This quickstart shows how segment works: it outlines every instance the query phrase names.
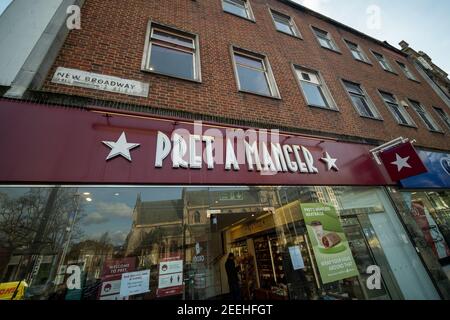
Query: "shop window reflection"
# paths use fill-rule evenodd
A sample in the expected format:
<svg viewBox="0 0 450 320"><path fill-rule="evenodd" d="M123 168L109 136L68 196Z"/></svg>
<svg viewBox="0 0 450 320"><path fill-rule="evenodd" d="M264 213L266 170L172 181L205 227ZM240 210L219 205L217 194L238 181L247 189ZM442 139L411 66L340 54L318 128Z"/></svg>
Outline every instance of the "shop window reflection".
<svg viewBox="0 0 450 320"><path fill-rule="evenodd" d="M405 278L401 275L405 262L417 259L415 251L410 242L401 243L397 235L405 233L382 188L321 187L169 187L80 187L76 188L58 187L0 187L0 283L10 283L23 280L29 285L25 299L108 300L184 299L230 299L229 283L225 265L230 252L234 253L241 298L246 300L331 299L381 299L404 298L414 286L427 286L426 272L410 271L415 274ZM325 261L322 256L317 256L301 205L316 204L335 209L342 231L342 235L329 238L337 244L347 240L350 254L356 265L358 276L344 277L336 281L326 281L319 264ZM121 287L123 276L135 272L149 272L148 288L136 294L127 294ZM369 290L366 284L369 275L366 271L371 264L382 268L381 289ZM73 275L67 271L76 267L80 272L81 289L69 288L67 280ZM446 210L441 203L439 210Z"/></svg>

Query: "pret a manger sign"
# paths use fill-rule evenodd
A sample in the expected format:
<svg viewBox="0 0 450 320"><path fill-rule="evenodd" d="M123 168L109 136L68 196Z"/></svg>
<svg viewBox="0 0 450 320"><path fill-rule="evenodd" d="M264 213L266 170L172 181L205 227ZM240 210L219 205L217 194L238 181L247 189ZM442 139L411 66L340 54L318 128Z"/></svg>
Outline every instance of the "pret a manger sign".
<svg viewBox="0 0 450 320"><path fill-rule="evenodd" d="M199 169L206 167L210 170L214 170L217 164L224 164L225 170L239 171L243 169L250 171L256 171L267 174L282 172L313 174L320 173L315 160L310 151L305 147L300 145L280 144L278 133L272 133L253 131L246 133L242 130L232 130L224 137L174 132L171 137L162 132L157 132L155 167L162 168L165 161L171 160L172 168ZM338 171L336 163L338 159L333 158L327 153L320 159L327 164L327 169Z"/></svg>
<svg viewBox="0 0 450 320"><path fill-rule="evenodd" d="M238 128L215 124L204 124L186 120L130 115L95 109L83 110L8 101L0 101L0 136L7 137L1 141L2 150L0 179L6 182L93 183L161 185L340 185L395 185L372 159L369 145L341 142L332 139L309 137L284 133L273 130Z"/></svg>

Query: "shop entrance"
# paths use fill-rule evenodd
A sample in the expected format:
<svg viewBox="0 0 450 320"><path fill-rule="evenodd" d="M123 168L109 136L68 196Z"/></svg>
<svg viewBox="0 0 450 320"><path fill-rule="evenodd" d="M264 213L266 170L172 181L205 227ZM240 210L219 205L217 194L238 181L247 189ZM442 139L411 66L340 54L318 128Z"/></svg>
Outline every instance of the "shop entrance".
<svg viewBox="0 0 450 320"><path fill-rule="evenodd" d="M187 208L187 216L194 220L204 212L207 220L202 224L186 222L185 231L186 264L185 295L188 299L289 300L312 300L316 299L339 300L368 300L405 299L405 293L424 285L415 267L417 257L400 224L381 190L374 193L364 190L338 189L314 187L309 189L303 188L287 188L280 190L269 188L249 188L233 190L234 195L222 195L228 191L213 190L208 192L205 201ZM324 218L322 227L328 247L314 236L311 226L319 222L306 219L304 204L318 211L327 210L335 214L335 230ZM234 285L230 280L231 275L225 266L231 252L234 256L233 265L236 266L239 291L238 296L233 290ZM196 193L194 198L198 201L200 194ZM191 193L186 192L187 200Z"/></svg>

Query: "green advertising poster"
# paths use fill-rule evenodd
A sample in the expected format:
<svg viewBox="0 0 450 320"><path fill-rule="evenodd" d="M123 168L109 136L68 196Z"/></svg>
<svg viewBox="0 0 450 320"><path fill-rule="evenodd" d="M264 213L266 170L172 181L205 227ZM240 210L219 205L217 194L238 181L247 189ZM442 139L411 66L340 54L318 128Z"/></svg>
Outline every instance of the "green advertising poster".
<svg viewBox="0 0 450 320"><path fill-rule="evenodd" d="M301 209L315 256L323 284L329 283L359 275L358 270L353 258L348 242L344 233L338 216L334 207L328 204L312 203L301 204Z"/></svg>

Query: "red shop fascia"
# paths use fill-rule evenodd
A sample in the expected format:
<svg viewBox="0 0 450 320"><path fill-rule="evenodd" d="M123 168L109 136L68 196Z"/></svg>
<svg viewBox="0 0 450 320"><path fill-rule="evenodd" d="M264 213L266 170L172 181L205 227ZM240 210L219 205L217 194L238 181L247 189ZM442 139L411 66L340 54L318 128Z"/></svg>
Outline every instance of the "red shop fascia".
<svg viewBox="0 0 450 320"><path fill-rule="evenodd" d="M0 182L5 184L78 184L179 185L225 185L340 186L380 186L397 185L373 159L370 150L373 146L361 144L341 142L332 139L302 136L267 130L227 126L213 123L195 123L189 120L170 118L160 118L95 108L76 108L44 105L10 100L0 100Z"/></svg>

